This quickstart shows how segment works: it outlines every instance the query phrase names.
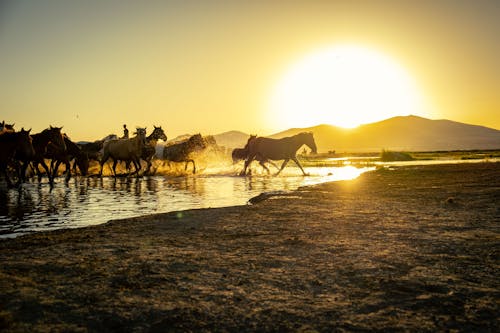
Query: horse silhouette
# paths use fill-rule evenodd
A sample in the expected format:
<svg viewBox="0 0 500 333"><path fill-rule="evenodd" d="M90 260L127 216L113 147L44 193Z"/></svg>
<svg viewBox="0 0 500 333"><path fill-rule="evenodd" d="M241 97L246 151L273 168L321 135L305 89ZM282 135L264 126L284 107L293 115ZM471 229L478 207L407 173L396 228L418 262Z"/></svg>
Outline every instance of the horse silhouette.
<svg viewBox="0 0 500 333"><path fill-rule="evenodd" d="M251 135L247 141L246 145L242 148L237 148L233 149L232 153L232 157L233 163L234 164L242 160L246 160L248 158L249 152L249 143L258 137L256 136L258 135ZM263 167L269 172L269 170L264 164L265 162L269 163L279 170L279 168L276 164L271 161L267 159L261 158L263 157L259 155L255 157Z"/></svg>
<svg viewBox="0 0 500 333"><path fill-rule="evenodd" d="M153 125L154 129L152 133L146 137L145 144L142 150L140 158L146 162L147 164L144 174L149 174L152 163L153 158L156 153L156 147L157 141L161 139L166 142L168 138L161 127L157 127ZM130 160L126 164L127 171L130 167Z"/></svg>
<svg viewBox="0 0 500 333"><path fill-rule="evenodd" d="M45 157L49 143L52 144L53 148L58 150L62 153L66 152L66 147L63 136L61 132L62 127L54 127L50 126L49 128L44 130L40 133L35 134L31 135L33 141L33 145L35 152L35 154L32 160L32 165L34 170L38 177L38 180L41 181L42 175L38 167L39 163L42 166L46 173L50 183L53 187L53 178L49 168L45 162ZM27 163L23 168L21 173L23 178L27 167Z"/></svg>
<svg viewBox="0 0 500 333"><path fill-rule="evenodd" d="M8 131L0 134L0 171L5 177L8 186L12 187L13 184L9 176L7 171L9 164L13 162L16 156L22 156L29 160L36 154L32 144L32 139L30 135L30 130L25 131L23 127L20 132L10 132ZM18 184L23 180L19 177Z"/></svg>
<svg viewBox="0 0 500 333"><path fill-rule="evenodd" d="M69 182L71 175L71 168L70 161L75 160L74 164L78 167L82 175L86 176L88 171L89 165L89 161L88 156L77 144L70 140L66 134L63 134L64 141L66 146L66 151L62 152L51 144L49 144L47 148L47 152L46 156L52 159L51 163L52 175L54 179L57 175L58 169L61 163L64 163L66 168L66 175L65 179L66 183Z"/></svg>
<svg viewBox="0 0 500 333"><path fill-rule="evenodd" d="M253 160L284 160L282 165L277 174L278 175L286 166L289 160L293 160L305 176L306 174L296 156L296 152L301 146L305 144L311 149L313 153L317 153L317 149L312 132L303 132L296 135L279 139L275 139L262 137L258 137L248 142L248 156L245 162L244 170L240 174L245 175L248 167ZM262 163L261 164L269 173L269 169Z"/></svg>
<svg viewBox="0 0 500 333"><path fill-rule="evenodd" d="M102 176L103 166L106 161L111 157L113 161L112 171L114 176L116 177L116 166L119 161L130 161L134 163L135 169L134 173L138 176L141 168L140 159L145 142L146 136L146 128L137 128L135 137L128 139L113 139L105 142L103 148L103 156L100 162L100 171L99 175Z"/></svg>
<svg viewBox="0 0 500 333"><path fill-rule="evenodd" d="M190 161L193 166L193 175L196 171L195 161L191 158L191 154L196 151L202 150L206 148L206 143L201 134L195 134L185 141L167 146L165 146L163 153L163 160L170 162L185 162L185 170L187 170L188 164Z"/></svg>

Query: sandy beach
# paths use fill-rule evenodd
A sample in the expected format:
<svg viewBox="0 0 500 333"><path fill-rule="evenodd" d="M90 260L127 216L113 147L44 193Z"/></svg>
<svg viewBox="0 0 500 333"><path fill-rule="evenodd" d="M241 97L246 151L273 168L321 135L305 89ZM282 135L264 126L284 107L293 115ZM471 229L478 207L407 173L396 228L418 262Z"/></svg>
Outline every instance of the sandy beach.
<svg viewBox="0 0 500 333"><path fill-rule="evenodd" d="M464 164L400 167L369 172L354 180L322 184L272 196L263 196L252 205L159 214L123 220L115 220L99 226L34 234L0 241L0 331L5 332L380 332L400 331L425 332L447 331L499 332L500 279L500 163L470 163Z"/></svg>

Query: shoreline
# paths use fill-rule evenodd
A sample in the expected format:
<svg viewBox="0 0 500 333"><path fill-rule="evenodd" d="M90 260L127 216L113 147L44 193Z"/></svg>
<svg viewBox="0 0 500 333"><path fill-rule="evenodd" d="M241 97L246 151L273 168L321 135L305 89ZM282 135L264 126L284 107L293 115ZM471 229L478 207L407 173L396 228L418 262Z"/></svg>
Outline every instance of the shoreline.
<svg viewBox="0 0 500 333"><path fill-rule="evenodd" d="M499 330L498 314L500 299L497 278L500 273L498 258L500 206L500 163L485 163L399 167L368 172L353 180L311 185L249 205L170 212L110 221L101 225L31 234L0 241L0 284L4 286L0 292L0 329L9 332L36 331L134 331L138 332L185 331L374 331Z"/></svg>

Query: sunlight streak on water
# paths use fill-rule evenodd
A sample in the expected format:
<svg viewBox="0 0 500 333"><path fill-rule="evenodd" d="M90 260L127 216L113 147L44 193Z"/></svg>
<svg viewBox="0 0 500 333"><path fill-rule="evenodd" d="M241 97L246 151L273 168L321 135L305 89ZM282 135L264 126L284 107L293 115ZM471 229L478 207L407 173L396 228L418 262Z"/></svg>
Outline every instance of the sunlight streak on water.
<svg viewBox="0 0 500 333"><path fill-rule="evenodd" d="M291 167L284 170L283 174L277 177L258 173L245 177L234 176L234 172L223 174L210 174L210 170L205 170L207 174L194 176L172 177L157 176L140 178L85 178L73 179L67 187L60 178L51 192L47 183L25 183L20 190L9 190L0 187L0 238L13 237L27 233L65 228L74 228L105 223L109 220L165 212L198 208L219 207L247 204L249 199L263 192L276 191L291 191L301 187L325 182L352 179L373 168L357 168L350 166L345 167L314 167L304 168L309 175L303 176L298 168Z"/></svg>

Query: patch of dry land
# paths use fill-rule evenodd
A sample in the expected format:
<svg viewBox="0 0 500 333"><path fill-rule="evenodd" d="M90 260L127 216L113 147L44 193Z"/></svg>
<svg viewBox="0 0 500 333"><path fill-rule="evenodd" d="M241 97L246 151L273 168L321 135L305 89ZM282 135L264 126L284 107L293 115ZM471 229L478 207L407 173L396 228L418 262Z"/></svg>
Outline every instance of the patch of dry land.
<svg viewBox="0 0 500 333"><path fill-rule="evenodd" d="M485 163L403 167L370 172L355 180L323 184L268 198L253 205L213 209L194 210L112 221L100 226L43 233L0 241L0 330L8 332L226 332L305 331L309 332L440 331L499 332L500 163Z"/></svg>

